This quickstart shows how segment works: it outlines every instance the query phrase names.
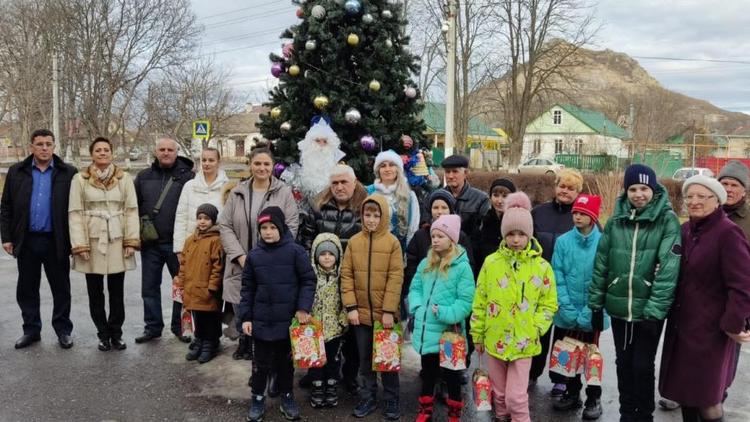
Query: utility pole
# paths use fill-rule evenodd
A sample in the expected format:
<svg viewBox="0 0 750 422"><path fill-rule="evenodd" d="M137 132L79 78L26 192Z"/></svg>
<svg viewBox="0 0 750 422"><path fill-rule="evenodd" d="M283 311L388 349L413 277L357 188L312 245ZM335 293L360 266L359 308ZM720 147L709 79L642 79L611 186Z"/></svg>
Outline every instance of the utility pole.
<svg viewBox="0 0 750 422"><path fill-rule="evenodd" d="M59 88L59 78L58 57L57 52L53 52L52 57L52 93L53 97L52 124L52 130L57 140L62 138L60 131Z"/></svg>
<svg viewBox="0 0 750 422"><path fill-rule="evenodd" d="M444 156L447 157L453 155L454 141L455 101L455 95L456 47L456 18L457 4L458 0L448 0L448 10L446 23L443 27L444 31L447 25L447 86L445 116L445 133Z"/></svg>

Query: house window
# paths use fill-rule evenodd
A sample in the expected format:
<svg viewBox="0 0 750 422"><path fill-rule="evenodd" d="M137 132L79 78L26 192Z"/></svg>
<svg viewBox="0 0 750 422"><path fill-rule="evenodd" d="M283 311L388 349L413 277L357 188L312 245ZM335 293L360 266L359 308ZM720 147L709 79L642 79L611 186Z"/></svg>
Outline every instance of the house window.
<svg viewBox="0 0 750 422"><path fill-rule="evenodd" d="M244 140L237 140L239 141L235 141L235 157L243 157L245 154L245 144Z"/></svg>
<svg viewBox="0 0 750 422"><path fill-rule="evenodd" d="M574 144L574 153L579 155L582 154L583 146L583 139L577 138L579 139L575 139Z"/></svg>
<svg viewBox="0 0 750 422"><path fill-rule="evenodd" d="M562 114L561 110L554 110L553 113L553 124L556 125L560 125L562 122Z"/></svg>
<svg viewBox="0 0 750 422"><path fill-rule="evenodd" d="M537 155L541 153L541 139L534 139L533 142L533 150L532 154L535 155Z"/></svg>
<svg viewBox="0 0 750 422"><path fill-rule="evenodd" d="M563 152L564 147L564 143L563 139L555 139L554 142L554 153L557 154L562 154Z"/></svg>

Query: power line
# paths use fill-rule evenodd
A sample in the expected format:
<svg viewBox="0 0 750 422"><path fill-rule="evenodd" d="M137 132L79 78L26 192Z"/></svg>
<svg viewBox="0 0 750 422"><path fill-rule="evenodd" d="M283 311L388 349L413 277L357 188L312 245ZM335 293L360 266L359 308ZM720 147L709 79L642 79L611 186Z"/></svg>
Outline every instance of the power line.
<svg viewBox="0 0 750 422"><path fill-rule="evenodd" d="M221 54L225 53L253 48L271 45L280 43L278 41L271 41L273 42L268 42L260 44L251 45L240 47L228 49L201 54L200 57L208 56L216 54Z"/></svg>
<svg viewBox="0 0 750 422"><path fill-rule="evenodd" d="M228 15L233 14L247 10L255 9L263 7L269 5L278 5L278 0L273 0L263 3L252 6L235 9L210 15L204 16L198 18L200 21Z"/></svg>
<svg viewBox="0 0 750 422"><path fill-rule="evenodd" d="M253 37L260 35L266 35L279 32L287 28L289 28L286 26L281 27L269 29L248 33L240 34L235 36L213 40L209 40L206 44L202 44L204 47L207 46L225 42L228 41L235 41Z"/></svg>
<svg viewBox="0 0 750 422"><path fill-rule="evenodd" d="M223 22L212 24L213 25L219 25L223 27L240 23L253 19L268 17L281 14L290 12L291 8L285 7L278 9L271 10L258 14L252 14L229 19L229 20Z"/></svg>
<svg viewBox="0 0 750 422"><path fill-rule="evenodd" d="M750 61L735 60L721 59L702 59L692 58L670 57L648 56L632 56L633 58L647 60L677 61L698 62L722 63L739 64L750 65Z"/></svg>

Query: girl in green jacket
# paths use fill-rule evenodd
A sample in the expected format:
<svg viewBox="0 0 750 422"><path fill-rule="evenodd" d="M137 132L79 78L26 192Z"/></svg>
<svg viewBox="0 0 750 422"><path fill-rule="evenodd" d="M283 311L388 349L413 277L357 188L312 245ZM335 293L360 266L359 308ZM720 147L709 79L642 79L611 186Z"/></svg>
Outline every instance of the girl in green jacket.
<svg viewBox="0 0 750 422"><path fill-rule="evenodd" d="M530 211L530 200L522 191L507 196L505 204L506 209L501 226L502 241L498 250L487 257L480 272L474 299L470 330L477 352L482 354L486 351L488 355L487 363L493 390L494 410L498 421L530 422L527 391L532 357L541 352L540 338L550 327L557 308L557 298L553 272L549 263L541 257L541 247L533 236L533 223Z"/></svg>
<svg viewBox="0 0 750 422"><path fill-rule="evenodd" d="M411 314L416 318L412 344L415 350L421 355L422 375L422 390L419 399L420 409L416 422L426 422L431 420L434 400L434 391L437 378L441 371L439 356L439 343L443 332L456 329L465 336L464 321L471 312L472 301L474 294L474 284L473 273L465 250L458 243L461 231L461 218L457 215L442 215L431 225L431 248L426 258L421 261L414 276L409 290L408 299ZM461 393L461 371L442 368L442 379L446 382L448 390L448 412L449 422L459 422L463 405Z"/></svg>

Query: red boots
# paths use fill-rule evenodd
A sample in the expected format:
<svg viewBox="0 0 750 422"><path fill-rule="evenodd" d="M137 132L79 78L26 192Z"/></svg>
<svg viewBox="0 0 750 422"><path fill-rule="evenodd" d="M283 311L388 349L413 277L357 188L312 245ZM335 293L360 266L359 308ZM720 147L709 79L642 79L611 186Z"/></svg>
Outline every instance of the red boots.
<svg viewBox="0 0 750 422"><path fill-rule="evenodd" d="M419 412L416 418L416 422L430 422L432 419L433 410L434 402L434 397L430 396L419 396Z"/></svg>
<svg viewBox="0 0 750 422"><path fill-rule="evenodd" d="M463 401L456 401L449 399L446 400L448 407L448 422L460 422L462 411L464 405Z"/></svg>
<svg viewBox="0 0 750 422"><path fill-rule="evenodd" d="M432 418L434 402L434 397L430 396L419 396L419 412L416 418L416 422L431 422ZM462 401L454 401L448 398L446 401L448 408L448 422L460 422L462 411L464 404Z"/></svg>

